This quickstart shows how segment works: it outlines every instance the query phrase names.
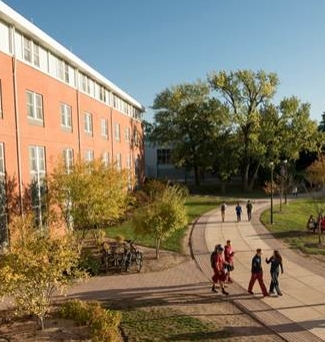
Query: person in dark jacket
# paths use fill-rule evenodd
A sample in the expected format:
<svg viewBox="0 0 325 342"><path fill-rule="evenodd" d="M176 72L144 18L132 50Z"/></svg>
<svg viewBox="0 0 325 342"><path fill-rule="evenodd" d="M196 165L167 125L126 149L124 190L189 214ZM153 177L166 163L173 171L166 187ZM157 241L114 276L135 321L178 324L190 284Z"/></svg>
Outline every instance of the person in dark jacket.
<svg viewBox="0 0 325 342"><path fill-rule="evenodd" d="M253 287L254 285L256 280L258 280L261 289L264 297L269 295L265 286L263 279L262 258L261 260L262 251L260 248L256 250L256 254L252 259L251 273L251 277L248 288L248 292L253 295Z"/></svg>
<svg viewBox="0 0 325 342"><path fill-rule="evenodd" d="M278 282L279 272L281 268L281 274L283 274L283 269L282 258L279 252L280 251L274 250L273 254L270 258L266 258L266 262L267 264L271 263L270 269L271 279L269 291L270 294L274 294L274 289L275 289L278 295L282 297L282 293L279 286L279 280Z"/></svg>

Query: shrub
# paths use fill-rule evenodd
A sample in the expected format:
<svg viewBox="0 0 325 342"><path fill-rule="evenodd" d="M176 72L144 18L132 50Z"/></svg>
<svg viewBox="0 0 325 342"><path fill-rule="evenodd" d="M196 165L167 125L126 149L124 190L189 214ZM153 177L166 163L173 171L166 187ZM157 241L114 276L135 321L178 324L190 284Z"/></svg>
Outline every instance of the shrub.
<svg viewBox="0 0 325 342"><path fill-rule="evenodd" d="M81 270L86 271L89 275L94 276L99 274L100 272L101 265L99 261L88 251L84 252L83 253L79 263L79 267Z"/></svg>
<svg viewBox="0 0 325 342"><path fill-rule="evenodd" d="M118 331L118 327L120 323L122 317L120 312L106 309L102 308L98 302L85 302L76 299L64 303L61 307L60 313L63 318L72 319L83 325L87 325L90 326L92 333L92 342L116 342L120 341L120 336Z"/></svg>

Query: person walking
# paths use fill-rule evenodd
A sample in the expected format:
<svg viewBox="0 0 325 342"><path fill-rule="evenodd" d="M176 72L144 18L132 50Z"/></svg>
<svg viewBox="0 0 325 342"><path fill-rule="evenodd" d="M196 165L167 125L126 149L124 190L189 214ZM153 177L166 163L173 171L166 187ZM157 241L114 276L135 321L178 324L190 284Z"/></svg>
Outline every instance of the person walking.
<svg viewBox="0 0 325 342"><path fill-rule="evenodd" d="M234 264L233 260L235 252L234 252L231 244L231 240L227 240L226 244L224 247L224 258L226 263L227 270L226 277L226 281L229 283L233 283L233 281L230 276L231 273L234 269Z"/></svg>
<svg viewBox="0 0 325 342"><path fill-rule="evenodd" d="M211 289L213 292L217 292L216 288L216 284L219 283L220 285L221 290L224 295L228 295L229 294L226 290L225 292L225 287L224 283L226 278L225 267L226 264L222 254L224 249L221 245L216 245L215 248L215 252L217 253L214 253L212 262L214 262L213 267L214 265L214 274L212 277L213 284Z"/></svg>
<svg viewBox="0 0 325 342"><path fill-rule="evenodd" d="M279 296L283 296L279 286L279 280L278 282L279 272L281 268L281 274L283 274L283 267L282 258L278 250L274 250L273 254L270 258L266 258L266 262L267 264L271 263L270 269L271 279L269 290L269 295L274 294L274 288Z"/></svg>
<svg viewBox="0 0 325 342"><path fill-rule="evenodd" d="M225 202L223 202L221 206L221 212L222 222L224 222L225 218L225 214L227 206Z"/></svg>
<svg viewBox="0 0 325 342"><path fill-rule="evenodd" d="M250 221L252 216L252 213L253 205L250 200L248 200L246 206L248 221Z"/></svg>
<svg viewBox="0 0 325 342"><path fill-rule="evenodd" d="M251 277L248 288L248 292L251 294L255 294L252 291L256 280L258 280L261 289L264 297L269 295L268 293L265 285L263 279L262 258L261 260L262 253L262 249L258 248L255 255L252 259L251 272Z"/></svg>
<svg viewBox="0 0 325 342"><path fill-rule="evenodd" d="M237 218L237 222L240 222L241 221L242 209L239 202L237 202L237 206L235 208Z"/></svg>

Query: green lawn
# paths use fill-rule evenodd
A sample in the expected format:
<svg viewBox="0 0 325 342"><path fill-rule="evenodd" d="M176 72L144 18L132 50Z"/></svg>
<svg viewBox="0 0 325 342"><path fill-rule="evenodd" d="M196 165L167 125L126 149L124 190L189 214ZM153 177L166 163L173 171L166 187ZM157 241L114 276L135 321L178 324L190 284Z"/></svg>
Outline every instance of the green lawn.
<svg viewBox="0 0 325 342"><path fill-rule="evenodd" d="M161 308L159 309L135 310L122 311L122 321L120 326L128 341L158 342L173 341L222 341L230 336L228 333L211 323L206 323L196 318L188 316L174 310Z"/></svg>
<svg viewBox="0 0 325 342"><path fill-rule="evenodd" d="M289 244L291 248L296 248L307 254L321 254L325 255L325 248L318 245L318 235L306 230L306 223L311 213L316 218L323 207L325 210L325 200L315 201L311 199L300 199L290 202L286 206L283 203L281 212L279 205L274 206L273 225L270 224L270 211L269 209L263 212L261 218L262 223L272 232L275 238L282 239Z"/></svg>
<svg viewBox="0 0 325 342"><path fill-rule="evenodd" d="M220 197L212 196L197 195L193 195L195 196L190 196L186 202L186 206L188 218L188 222L193 222L196 218L209 211L221 205L221 202L224 200ZM135 239L137 244L149 247L153 247L155 246L153 238L148 236L136 236L136 235L133 229L131 221L127 221L120 225L107 228L106 233L108 237L114 238L118 235L122 235L126 239ZM177 252L182 252L182 240L187 230L187 227L184 228L177 231L164 242L162 246L163 249L169 250Z"/></svg>

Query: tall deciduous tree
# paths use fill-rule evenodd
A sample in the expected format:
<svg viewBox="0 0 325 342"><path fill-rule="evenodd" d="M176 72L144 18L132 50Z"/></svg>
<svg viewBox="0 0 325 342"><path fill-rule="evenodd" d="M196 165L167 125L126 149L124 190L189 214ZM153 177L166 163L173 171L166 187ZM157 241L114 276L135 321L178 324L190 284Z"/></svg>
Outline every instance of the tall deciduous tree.
<svg viewBox="0 0 325 342"><path fill-rule="evenodd" d="M256 175L259 165L256 161L256 156L261 154L263 149L260 145L258 138L260 118L259 112L259 108L267 103L274 95L279 82L277 75L273 73L268 74L263 71L254 72L249 70L241 70L233 72L228 73L224 71L218 72L213 72L209 75L208 79L212 89L216 91L218 95L225 99L226 103L229 107L234 127L237 131L241 144L241 148L240 152L242 156L241 171L244 189L247 190L251 187L249 180L249 175Z"/></svg>
<svg viewBox="0 0 325 342"><path fill-rule="evenodd" d="M183 84L166 89L156 96L153 106L155 113L154 117L155 121L150 130L149 139L158 144L170 146L172 149L172 156L175 166L193 167L195 175L195 181L198 185L200 181L200 171L211 165L211 142L218 133L220 127L228 122L226 107L222 105L220 101L209 98L210 92L207 83L198 82L191 84Z"/></svg>

